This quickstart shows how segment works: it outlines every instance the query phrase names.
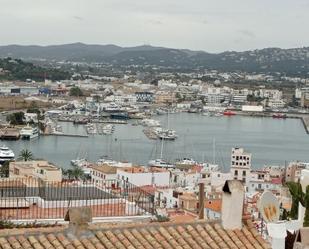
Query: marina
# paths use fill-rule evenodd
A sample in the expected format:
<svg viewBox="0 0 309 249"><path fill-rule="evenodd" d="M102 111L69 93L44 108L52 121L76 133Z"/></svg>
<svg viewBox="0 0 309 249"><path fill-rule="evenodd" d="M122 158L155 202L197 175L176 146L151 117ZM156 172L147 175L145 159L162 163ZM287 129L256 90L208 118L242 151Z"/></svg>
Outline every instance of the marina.
<svg viewBox="0 0 309 249"><path fill-rule="evenodd" d="M253 167L258 168L265 164L284 165L285 161L298 160L308 161L309 149L309 138L304 130L302 121L296 118L276 119L269 117L254 117L238 115L231 117L210 117L193 113L178 113L169 116L170 126L177 132L178 138L174 141L165 141L164 148L164 160L173 161L178 158L188 157L200 162L213 160L213 140L216 139L217 161L225 170L229 168L230 150L234 145L245 147L253 153ZM70 122L58 122L62 127L62 135L41 136L34 140L5 141L5 144L17 154L24 148L31 150L36 158L44 158L62 167L70 167L70 160L75 158L80 145L87 153L88 161L96 162L103 155L118 161L128 161L133 163L146 165L149 161L160 157L161 141L147 138L143 131L146 127L139 125L132 125L135 121L129 120L128 125L116 124L114 133L107 136L96 134L87 137L84 125L74 125ZM166 115L153 116L163 127L167 127ZM81 134L67 136L63 134Z"/></svg>

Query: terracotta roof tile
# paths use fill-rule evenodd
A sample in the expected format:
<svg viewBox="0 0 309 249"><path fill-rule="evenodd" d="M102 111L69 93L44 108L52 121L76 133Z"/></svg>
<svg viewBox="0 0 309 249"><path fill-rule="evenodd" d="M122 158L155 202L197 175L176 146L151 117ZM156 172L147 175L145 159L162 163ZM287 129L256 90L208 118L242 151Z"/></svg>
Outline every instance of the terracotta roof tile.
<svg viewBox="0 0 309 249"><path fill-rule="evenodd" d="M194 222L190 223L158 223L136 226L114 226L96 229L90 229L86 234L79 238L73 236L65 230L55 230L54 234L51 229L46 233L39 231L32 231L28 235L25 231L22 235L12 235L0 236L0 248L5 249L20 249L24 248L29 249L107 249L203 249L271 249L270 245L264 241L257 231L251 226L245 226L240 230L225 230L219 223L211 222Z"/></svg>

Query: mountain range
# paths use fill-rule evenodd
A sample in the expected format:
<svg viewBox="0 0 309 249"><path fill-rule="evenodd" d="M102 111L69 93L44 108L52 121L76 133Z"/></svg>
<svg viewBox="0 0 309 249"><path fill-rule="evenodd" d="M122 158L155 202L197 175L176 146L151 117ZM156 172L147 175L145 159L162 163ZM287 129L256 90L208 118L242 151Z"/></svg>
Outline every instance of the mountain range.
<svg viewBox="0 0 309 249"><path fill-rule="evenodd" d="M109 63L118 66L138 65L142 66L147 65L151 65L159 67L166 67L178 69L211 69L225 71L241 71L261 73L278 73L294 76L309 76L309 47L285 49L277 48L269 48L240 52L230 51L219 53L209 53L202 51L194 51L186 49L177 49L161 47L156 47L147 45L134 47L122 47L114 45L91 45L80 43L73 43L73 44L42 46L31 45L31 46L14 45L0 46L0 57L5 57L20 58L26 60L39 60L43 59L57 61L90 62Z"/></svg>

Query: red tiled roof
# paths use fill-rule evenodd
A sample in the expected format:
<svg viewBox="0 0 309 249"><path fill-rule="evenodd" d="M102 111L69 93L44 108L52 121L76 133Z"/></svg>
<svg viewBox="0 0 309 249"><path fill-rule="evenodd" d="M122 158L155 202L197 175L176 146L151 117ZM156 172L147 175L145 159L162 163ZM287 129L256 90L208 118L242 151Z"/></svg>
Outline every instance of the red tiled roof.
<svg viewBox="0 0 309 249"><path fill-rule="evenodd" d="M216 212L221 212L222 200L223 199L214 199L212 200L206 200L204 206L205 208L210 209Z"/></svg>
<svg viewBox="0 0 309 249"><path fill-rule="evenodd" d="M28 233L22 230L20 234L15 233L0 237L0 247L7 249L20 249L24 248L31 249L42 249L46 248L51 249L55 248L58 249L113 249L111 248L120 249L174 249L191 249L213 248L220 249L238 248L247 249L271 249L270 245L261 238L256 229L245 226L240 230L225 230L218 223L210 222L197 222L193 223L172 223L162 224L158 223L129 227L125 226L113 227L89 230L82 237L78 238L72 234L65 230L55 229L55 233L50 230L46 233L39 231L35 232L32 230Z"/></svg>
<svg viewBox="0 0 309 249"><path fill-rule="evenodd" d="M271 178L271 183L276 184L282 184L282 179L280 178L273 178L272 180Z"/></svg>

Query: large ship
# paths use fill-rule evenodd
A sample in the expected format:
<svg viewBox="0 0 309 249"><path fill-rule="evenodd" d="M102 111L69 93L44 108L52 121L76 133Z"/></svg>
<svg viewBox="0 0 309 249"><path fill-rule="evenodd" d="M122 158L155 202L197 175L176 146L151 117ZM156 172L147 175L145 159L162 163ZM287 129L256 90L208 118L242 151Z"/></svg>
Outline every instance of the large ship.
<svg viewBox="0 0 309 249"><path fill-rule="evenodd" d="M2 164L7 161L14 160L15 156L13 151L7 147L3 145L3 146L0 147L0 164Z"/></svg>
<svg viewBox="0 0 309 249"><path fill-rule="evenodd" d="M29 140L35 138L39 136L39 131L37 127L26 126L20 130L20 134L22 140L23 139Z"/></svg>
<svg viewBox="0 0 309 249"><path fill-rule="evenodd" d="M111 113L110 115L111 119L114 119L125 120L129 119L129 116L127 112L114 112L116 113Z"/></svg>

